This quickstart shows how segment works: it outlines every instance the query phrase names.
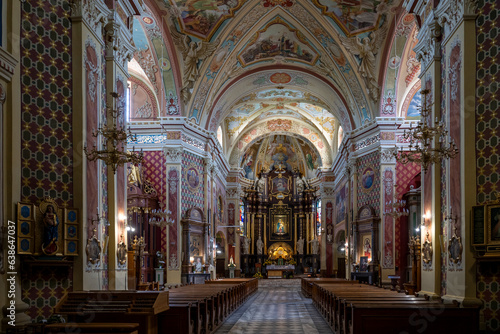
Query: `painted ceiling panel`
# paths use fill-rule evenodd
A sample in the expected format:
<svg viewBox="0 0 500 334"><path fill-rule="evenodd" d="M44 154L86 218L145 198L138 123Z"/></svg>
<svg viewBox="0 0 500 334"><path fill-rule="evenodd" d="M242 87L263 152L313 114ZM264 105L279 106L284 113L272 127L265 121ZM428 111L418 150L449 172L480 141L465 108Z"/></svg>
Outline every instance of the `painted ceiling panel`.
<svg viewBox="0 0 500 334"><path fill-rule="evenodd" d="M315 63L319 56L317 52L303 34L284 19L278 16L267 24L263 29L259 30L245 46L238 57L243 67L268 59L272 59L278 55L288 60L300 62L311 65Z"/></svg>
<svg viewBox="0 0 500 334"><path fill-rule="evenodd" d="M222 24L227 20L233 17L238 9L245 3L245 0L227 0L223 1L207 0L169 0L173 8L172 12L177 14L178 19L182 32L201 39L208 41Z"/></svg>
<svg viewBox="0 0 500 334"><path fill-rule="evenodd" d="M271 135L261 138L250 144L241 157L239 164L243 170L246 178L254 180L263 168L266 172L273 167L281 164L288 170L298 169L301 173L309 178L315 177L314 170L322 166L320 154L312 144L303 138L296 136L276 134Z"/></svg>

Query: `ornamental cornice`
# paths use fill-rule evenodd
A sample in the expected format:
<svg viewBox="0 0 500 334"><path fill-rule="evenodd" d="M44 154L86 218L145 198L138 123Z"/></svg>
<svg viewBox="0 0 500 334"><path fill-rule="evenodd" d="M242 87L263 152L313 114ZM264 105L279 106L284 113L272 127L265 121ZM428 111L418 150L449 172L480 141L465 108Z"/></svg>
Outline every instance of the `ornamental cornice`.
<svg viewBox="0 0 500 334"><path fill-rule="evenodd" d="M114 16L118 15L113 11L110 15L108 22L104 27L105 35L105 40L106 60L114 60L124 73L128 75L128 62L133 58L133 54L136 49L133 44L131 32L123 24L121 20Z"/></svg>
<svg viewBox="0 0 500 334"><path fill-rule="evenodd" d="M438 21L435 17L422 27L417 36L418 41L419 41L413 50L414 50L416 54L416 58L421 64L421 75L423 75L431 64L433 60L438 62L441 58L440 50L441 42L440 38L442 35L442 29L438 22Z"/></svg>
<svg viewBox="0 0 500 334"><path fill-rule="evenodd" d="M104 44L103 35L103 28L107 21L111 11L105 3L104 0L72 0L71 5L71 21L76 22L83 21L88 28L102 44Z"/></svg>
<svg viewBox="0 0 500 334"><path fill-rule="evenodd" d="M475 19L477 15L476 13L478 2L477 4L477 0L450 0L446 1L442 1L438 6L435 11L435 15L438 19L438 23L443 27L443 34L446 39L450 38L454 31L460 24L464 19L468 20Z"/></svg>

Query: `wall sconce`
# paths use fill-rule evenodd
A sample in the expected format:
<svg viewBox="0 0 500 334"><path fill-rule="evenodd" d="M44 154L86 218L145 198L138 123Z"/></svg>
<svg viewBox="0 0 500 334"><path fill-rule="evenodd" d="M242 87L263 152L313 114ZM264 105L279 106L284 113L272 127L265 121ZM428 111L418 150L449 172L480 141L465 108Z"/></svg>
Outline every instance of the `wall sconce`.
<svg viewBox="0 0 500 334"><path fill-rule="evenodd" d="M416 232L420 232L422 226L423 228L425 225L426 220L431 218L431 216L430 212L426 212L423 216L422 214L422 221L419 226L417 226L416 230L415 228Z"/></svg>
<svg viewBox="0 0 500 334"><path fill-rule="evenodd" d="M124 223L124 227L127 232L135 232L135 228L131 226L128 225L126 216L124 214L120 213L118 216L119 221L123 221Z"/></svg>

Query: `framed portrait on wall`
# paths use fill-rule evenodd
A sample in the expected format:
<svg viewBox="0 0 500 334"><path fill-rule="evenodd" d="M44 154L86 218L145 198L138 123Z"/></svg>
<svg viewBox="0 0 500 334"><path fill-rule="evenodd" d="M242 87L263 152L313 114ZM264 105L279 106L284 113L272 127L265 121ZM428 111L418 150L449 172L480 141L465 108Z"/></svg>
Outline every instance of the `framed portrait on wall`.
<svg viewBox="0 0 500 334"><path fill-rule="evenodd" d="M488 242L494 244L500 244L500 205L489 205L487 212L488 212L487 217L486 223L488 230Z"/></svg>
<svg viewBox="0 0 500 334"><path fill-rule="evenodd" d="M361 256L360 259L360 272L367 272L368 270L368 257L366 256Z"/></svg>

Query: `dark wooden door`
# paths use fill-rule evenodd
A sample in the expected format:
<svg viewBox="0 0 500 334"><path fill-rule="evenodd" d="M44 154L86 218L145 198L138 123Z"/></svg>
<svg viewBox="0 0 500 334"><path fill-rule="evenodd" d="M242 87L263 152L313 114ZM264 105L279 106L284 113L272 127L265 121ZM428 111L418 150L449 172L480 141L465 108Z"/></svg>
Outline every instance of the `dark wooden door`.
<svg viewBox="0 0 500 334"><path fill-rule="evenodd" d="M225 277L225 259L223 258L221 259L216 259L216 277Z"/></svg>
<svg viewBox="0 0 500 334"><path fill-rule="evenodd" d="M346 270L345 263L345 257L342 257L338 258L338 264L337 277L340 278L344 278L346 277L346 273L345 268Z"/></svg>

